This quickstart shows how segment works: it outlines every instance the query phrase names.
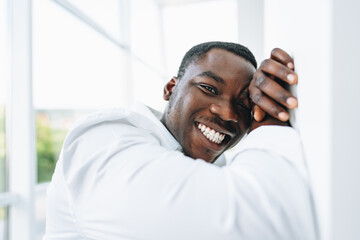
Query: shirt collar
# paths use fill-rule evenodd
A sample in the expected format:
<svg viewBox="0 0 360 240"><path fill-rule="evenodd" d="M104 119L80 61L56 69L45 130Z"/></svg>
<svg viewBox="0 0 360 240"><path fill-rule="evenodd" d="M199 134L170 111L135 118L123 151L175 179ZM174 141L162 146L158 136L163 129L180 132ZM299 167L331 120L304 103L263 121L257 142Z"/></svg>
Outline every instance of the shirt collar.
<svg viewBox="0 0 360 240"><path fill-rule="evenodd" d="M141 103L137 102L132 106L132 111L145 117L150 121L144 121L146 120L141 121L141 127L153 133L160 141L161 145L169 149L184 152L181 146L160 120L162 116L162 113L145 105ZM224 154L222 154L213 164L219 166L225 166L226 162Z"/></svg>
<svg viewBox="0 0 360 240"><path fill-rule="evenodd" d="M145 117L150 121L148 121L144 120L140 123L143 128L151 132L156 137L160 140L162 146L173 150L177 150L182 151L182 150L181 146L160 120L162 116L162 113L145 105L141 103L138 102L134 104L132 108L131 107L132 112L139 114Z"/></svg>

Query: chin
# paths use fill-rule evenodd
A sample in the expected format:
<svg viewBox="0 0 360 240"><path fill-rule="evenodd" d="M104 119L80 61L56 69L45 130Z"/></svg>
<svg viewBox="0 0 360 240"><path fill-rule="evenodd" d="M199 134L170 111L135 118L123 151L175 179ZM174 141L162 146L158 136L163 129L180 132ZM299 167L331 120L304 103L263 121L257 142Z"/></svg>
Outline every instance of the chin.
<svg viewBox="0 0 360 240"><path fill-rule="evenodd" d="M203 154L195 155L198 156L194 159L198 158L196 159L201 159L209 163L211 163L215 162L215 160L222 154L205 154L207 153Z"/></svg>

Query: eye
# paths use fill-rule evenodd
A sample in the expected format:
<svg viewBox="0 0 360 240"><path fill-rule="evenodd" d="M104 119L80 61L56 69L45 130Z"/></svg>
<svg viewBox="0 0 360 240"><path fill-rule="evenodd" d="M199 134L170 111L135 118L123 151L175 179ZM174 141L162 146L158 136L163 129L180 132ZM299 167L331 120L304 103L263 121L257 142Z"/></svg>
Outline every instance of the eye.
<svg viewBox="0 0 360 240"><path fill-rule="evenodd" d="M208 92L213 94L218 95L218 91L214 88L208 85L200 84L200 86Z"/></svg>
<svg viewBox="0 0 360 240"><path fill-rule="evenodd" d="M249 92L245 92L243 93L241 98L237 100L236 105L239 107L248 111L251 111L251 107L250 100Z"/></svg>
<svg viewBox="0 0 360 240"><path fill-rule="evenodd" d="M251 111L250 107L246 105L247 104L243 102L245 101L239 101L241 102L237 102L236 105L237 106L243 109L251 112Z"/></svg>

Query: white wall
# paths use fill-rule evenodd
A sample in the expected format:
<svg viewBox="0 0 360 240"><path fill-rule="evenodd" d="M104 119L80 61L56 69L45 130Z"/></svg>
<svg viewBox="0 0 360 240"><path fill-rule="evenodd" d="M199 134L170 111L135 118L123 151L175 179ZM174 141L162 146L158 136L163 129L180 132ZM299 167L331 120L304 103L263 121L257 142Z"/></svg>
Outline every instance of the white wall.
<svg viewBox="0 0 360 240"><path fill-rule="evenodd" d="M360 62L360 2L355 0L333 0L332 36L331 37L333 43L332 54L332 80L333 84L331 105L333 110L331 116L332 124L331 128L332 132L331 147L332 162L333 166L332 170L331 187L331 197L333 201L332 211L333 223L332 234L335 239L360 239L360 129L359 121L360 117L360 78L359 74Z"/></svg>
<svg viewBox="0 0 360 240"><path fill-rule="evenodd" d="M163 10L163 20L166 66L167 64L169 79L177 73L178 68L185 53L192 47L202 42L215 41L223 41L238 42L238 37L237 0L213 0L211 1L198 1L188 4L164 7Z"/></svg>
<svg viewBox="0 0 360 240"><path fill-rule="evenodd" d="M359 26L360 20L359 13L360 7L359 2L338 0L294 0L290 1L282 0L266 0L265 5L265 54L270 52L273 47L280 47L291 53L295 59L296 70L299 75L300 80L297 90L299 101L296 124L302 136L307 160L314 188L314 192L322 239L360 239L360 230L354 226L360 224L360 175L358 174L360 167L359 151L360 143L358 139L360 128L357 123L360 113L355 111L360 108L360 94L356 93L360 86L359 76L356 76L356 67L360 65L360 49L358 45L360 38Z"/></svg>
<svg viewBox="0 0 360 240"><path fill-rule="evenodd" d="M264 58L264 0L237 0L238 6L237 19L238 17L238 35L239 43L249 48L255 56L257 61L259 65Z"/></svg>

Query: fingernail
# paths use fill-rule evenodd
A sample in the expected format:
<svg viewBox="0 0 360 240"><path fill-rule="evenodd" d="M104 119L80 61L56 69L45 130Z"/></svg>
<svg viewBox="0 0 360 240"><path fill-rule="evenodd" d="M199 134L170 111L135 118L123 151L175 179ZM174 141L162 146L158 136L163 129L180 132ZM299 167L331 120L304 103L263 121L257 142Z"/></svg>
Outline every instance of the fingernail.
<svg viewBox="0 0 360 240"><path fill-rule="evenodd" d="M296 75L294 74L288 74L287 76L287 80L291 83L295 83L296 79Z"/></svg>
<svg viewBox="0 0 360 240"><path fill-rule="evenodd" d="M289 117L288 113L284 112L280 112L278 115L278 118L279 116L280 120L285 121L287 121Z"/></svg>
<svg viewBox="0 0 360 240"><path fill-rule="evenodd" d="M294 64L290 62L287 64L288 68L293 69L294 68Z"/></svg>
<svg viewBox="0 0 360 240"><path fill-rule="evenodd" d="M298 102L297 101L294 97L291 97L287 98L286 102L288 105L288 106L292 107L296 107Z"/></svg>

